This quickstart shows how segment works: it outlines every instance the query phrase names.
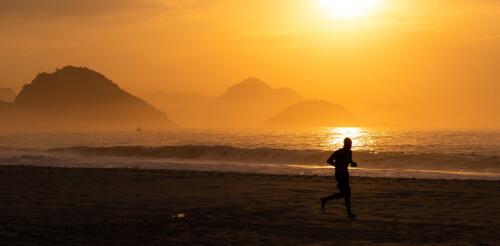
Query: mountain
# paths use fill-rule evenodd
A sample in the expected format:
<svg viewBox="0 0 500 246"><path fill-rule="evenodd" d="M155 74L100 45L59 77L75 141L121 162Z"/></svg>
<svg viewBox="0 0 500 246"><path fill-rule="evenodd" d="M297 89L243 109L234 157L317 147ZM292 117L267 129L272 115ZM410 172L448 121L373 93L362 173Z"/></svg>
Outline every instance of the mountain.
<svg viewBox="0 0 500 246"><path fill-rule="evenodd" d="M284 109L290 105L298 102L302 100L301 96L293 90L286 88L280 88L278 89L272 88L258 78L248 78L227 89L222 95L218 97L210 104L208 109L209 115L207 119L216 126L249 127L261 126L264 121L268 118Z"/></svg>
<svg viewBox="0 0 500 246"><path fill-rule="evenodd" d="M15 92L11 89L9 88L0 88L0 101L7 102L12 102L16 96Z"/></svg>
<svg viewBox="0 0 500 246"><path fill-rule="evenodd" d="M357 124L356 116L354 115L348 110L342 106L323 101L305 101L293 105L272 117L266 122L266 126L277 127L329 127L348 126L352 126Z"/></svg>
<svg viewBox="0 0 500 246"><path fill-rule="evenodd" d="M146 100L159 109L167 113L171 119L182 126L191 127L200 127L199 123L204 122L202 115L207 106L213 99L212 97L196 93L169 93L162 91L160 91L144 96Z"/></svg>
<svg viewBox="0 0 500 246"><path fill-rule="evenodd" d="M29 129L33 128L45 130L54 129L82 129L86 130L105 129L135 129L139 124L146 128L162 128L175 126L168 119L166 115L143 100L128 93L103 75L87 68L81 67L68 66L51 73L41 73L29 84L25 85L11 106L15 112L14 116L19 122L18 126L24 129Z"/></svg>

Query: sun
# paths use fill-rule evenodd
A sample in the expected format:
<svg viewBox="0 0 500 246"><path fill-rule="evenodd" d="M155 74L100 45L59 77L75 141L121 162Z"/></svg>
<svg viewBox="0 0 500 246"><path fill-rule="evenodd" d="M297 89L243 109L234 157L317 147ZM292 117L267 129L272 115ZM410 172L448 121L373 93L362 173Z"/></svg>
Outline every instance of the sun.
<svg viewBox="0 0 500 246"><path fill-rule="evenodd" d="M322 9L327 12L329 16L336 18L347 19L357 18L368 15L373 12L377 8L378 8L380 4L380 0L319 0L319 4Z"/></svg>

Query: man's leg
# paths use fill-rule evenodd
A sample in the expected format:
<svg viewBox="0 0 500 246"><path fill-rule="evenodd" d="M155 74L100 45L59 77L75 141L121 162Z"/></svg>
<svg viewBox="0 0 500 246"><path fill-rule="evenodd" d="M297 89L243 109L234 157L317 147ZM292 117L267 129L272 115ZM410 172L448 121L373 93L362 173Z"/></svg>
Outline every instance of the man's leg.
<svg viewBox="0 0 500 246"><path fill-rule="evenodd" d="M324 209L325 204L329 201L336 199L339 199L346 196L345 195L343 192L337 192L339 193L335 193L327 197L321 198L321 209Z"/></svg>
<svg viewBox="0 0 500 246"><path fill-rule="evenodd" d="M356 215L352 213L351 206L351 190L349 186L347 186L345 191L345 195L344 200L345 198L345 204L347 211L349 219L350 218L356 218Z"/></svg>
<svg viewBox="0 0 500 246"><path fill-rule="evenodd" d="M327 202L335 199L339 199L345 196L345 194L343 191L343 186L345 178L342 176L335 175L335 178L337 182L337 188L338 188L340 192L332 194L332 195L325 197L320 199L321 203L321 209L323 210L325 205Z"/></svg>
<svg viewBox="0 0 500 246"><path fill-rule="evenodd" d="M341 198L345 196L345 194L341 192L337 192L339 193L335 193L329 196L322 198L322 200L324 200L325 202L329 202L328 201Z"/></svg>

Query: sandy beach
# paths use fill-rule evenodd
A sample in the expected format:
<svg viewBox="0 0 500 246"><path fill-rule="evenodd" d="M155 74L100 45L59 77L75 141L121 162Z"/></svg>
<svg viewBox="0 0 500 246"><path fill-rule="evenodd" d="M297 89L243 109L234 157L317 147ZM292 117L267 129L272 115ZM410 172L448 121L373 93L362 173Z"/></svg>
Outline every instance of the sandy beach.
<svg viewBox="0 0 500 246"><path fill-rule="evenodd" d="M334 191L336 182L330 177L273 175L161 170L55 168L19 166L1 166L0 171L0 238L2 245L168 245L209 244L216 245L269 244L287 245L292 244L334 245L415 244L473 244L500 245L500 205L497 200L500 194L500 181L438 180L397 179L353 177L351 181L353 192L353 209L359 218L355 220L347 220L342 200L329 204L324 212L320 211L319 198Z"/></svg>

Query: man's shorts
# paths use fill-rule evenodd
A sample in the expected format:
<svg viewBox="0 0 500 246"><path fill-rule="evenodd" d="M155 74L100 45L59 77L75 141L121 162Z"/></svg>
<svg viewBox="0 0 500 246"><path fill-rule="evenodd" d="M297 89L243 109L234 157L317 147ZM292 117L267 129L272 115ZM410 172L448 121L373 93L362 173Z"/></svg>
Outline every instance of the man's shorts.
<svg viewBox="0 0 500 246"><path fill-rule="evenodd" d="M344 174L338 175L338 173L335 177L337 181L337 188L342 192L350 192L349 178L349 174Z"/></svg>

